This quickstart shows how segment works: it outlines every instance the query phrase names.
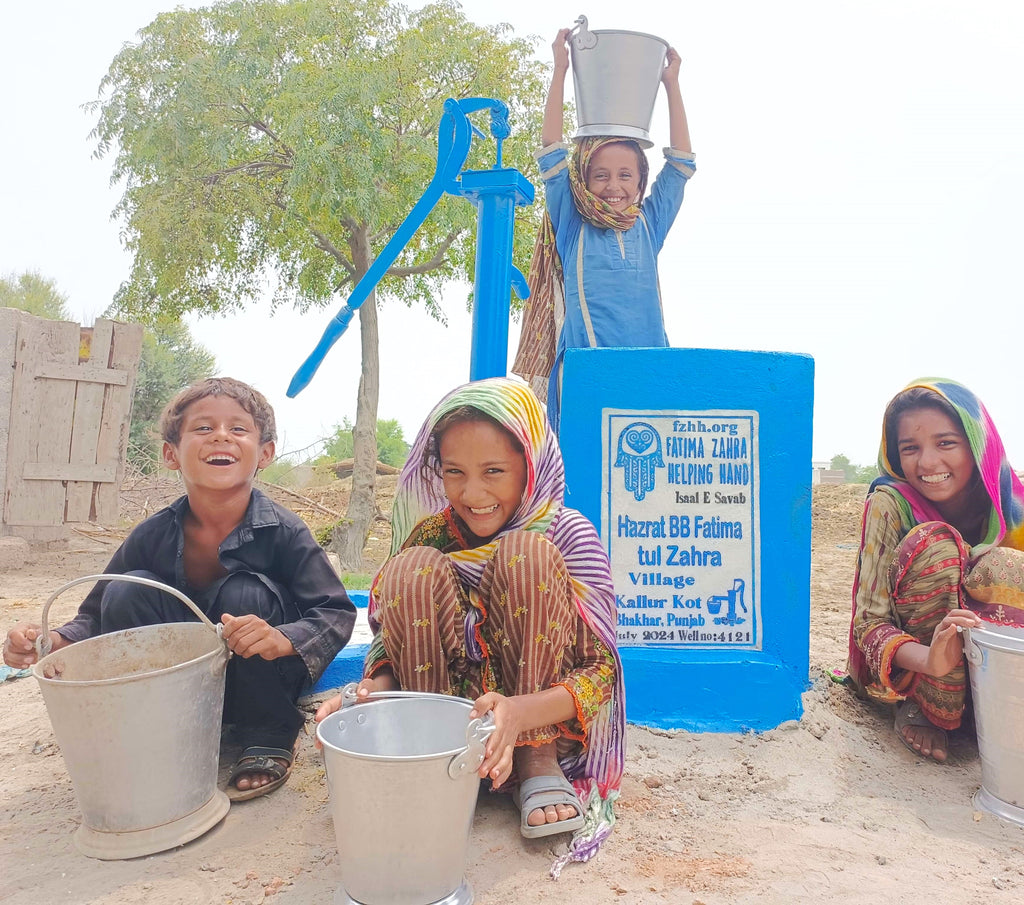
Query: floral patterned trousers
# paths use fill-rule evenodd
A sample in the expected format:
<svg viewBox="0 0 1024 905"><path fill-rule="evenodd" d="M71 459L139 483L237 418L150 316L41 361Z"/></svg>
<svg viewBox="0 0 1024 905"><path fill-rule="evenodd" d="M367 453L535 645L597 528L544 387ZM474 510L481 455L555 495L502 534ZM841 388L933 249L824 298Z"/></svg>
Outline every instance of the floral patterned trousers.
<svg viewBox="0 0 1024 905"><path fill-rule="evenodd" d="M412 546L393 557L385 566L377 583L378 614L384 646L399 684L405 690L462 695L471 699L491 690L511 696L535 693L560 683L576 663L580 625L571 584L560 551L542 535L534 532L511 532L498 541L492 558L484 567L478 591L472 600L450 557L431 546ZM540 744L566 734L560 726L547 726L521 733L517 744ZM474 640L483 654L479 663L467 654ZM467 630L473 634L467 645Z"/></svg>

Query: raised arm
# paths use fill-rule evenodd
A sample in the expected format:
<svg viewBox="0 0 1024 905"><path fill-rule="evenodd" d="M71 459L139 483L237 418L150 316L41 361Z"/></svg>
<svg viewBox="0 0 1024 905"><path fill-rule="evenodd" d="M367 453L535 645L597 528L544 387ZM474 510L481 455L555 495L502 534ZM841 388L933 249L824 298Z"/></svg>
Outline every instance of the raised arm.
<svg viewBox="0 0 1024 905"><path fill-rule="evenodd" d="M667 54L667 59L662 75L662 81L665 87L668 103L670 134L670 145L674 150L688 153L692 151L686 115L679 85L680 55L671 47ZM545 116L545 125L547 121Z"/></svg>
<svg viewBox="0 0 1024 905"><path fill-rule="evenodd" d="M545 107L542 128L542 148L563 141L564 101L564 89L565 79L569 66L569 51L567 41L571 28L562 28L558 33L552 45L554 62L551 82Z"/></svg>

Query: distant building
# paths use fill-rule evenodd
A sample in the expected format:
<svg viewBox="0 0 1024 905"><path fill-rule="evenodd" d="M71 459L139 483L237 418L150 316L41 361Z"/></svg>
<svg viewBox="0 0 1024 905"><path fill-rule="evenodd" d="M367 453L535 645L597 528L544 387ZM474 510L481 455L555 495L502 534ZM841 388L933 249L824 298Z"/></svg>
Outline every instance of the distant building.
<svg viewBox="0 0 1024 905"><path fill-rule="evenodd" d="M830 463L816 462L812 462L812 485L825 484L842 484L846 483L846 479L844 471L840 469L833 469L829 467Z"/></svg>

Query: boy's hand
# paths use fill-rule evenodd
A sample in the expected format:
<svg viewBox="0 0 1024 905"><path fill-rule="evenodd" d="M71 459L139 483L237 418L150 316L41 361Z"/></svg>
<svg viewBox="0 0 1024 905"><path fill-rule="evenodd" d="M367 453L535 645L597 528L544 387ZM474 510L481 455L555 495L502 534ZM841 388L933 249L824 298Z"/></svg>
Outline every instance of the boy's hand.
<svg viewBox="0 0 1024 905"><path fill-rule="evenodd" d="M24 669L36 663L38 659L35 647L35 643L41 632L41 625L26 622L17 624L9 630L3 645L3 660L9 666L19 669ZM50 631L50 639L52 643L52 651L68 646L69 642L55 631Z"/></svg>
<svg viewBox="0 0 1024 905"><path fill-rule="evenodd" d="M257 655L267 660L272 660L286 656L295 655L296 652L291 642L285 635L261 618L252 614L237 616L222 614L221 621L224 626L222 634L230 649L234 654L247 658Z"/></svg>
<svg viewBox="0 0 1024 905"><path fill-rule="evenodd" d="M681 63L681 59L675 48L669 48L666 55L666 64L663 70L661 77L662 82L667 86L678 82Z"/></svg>
<svg viewBox="0 0 1024 905"><path fill-rule="evenodd" d="M568 71L570 60L569 50L567 42L571 31L568 27L559 30L552 46L555 71L564 73Z"/></svg>

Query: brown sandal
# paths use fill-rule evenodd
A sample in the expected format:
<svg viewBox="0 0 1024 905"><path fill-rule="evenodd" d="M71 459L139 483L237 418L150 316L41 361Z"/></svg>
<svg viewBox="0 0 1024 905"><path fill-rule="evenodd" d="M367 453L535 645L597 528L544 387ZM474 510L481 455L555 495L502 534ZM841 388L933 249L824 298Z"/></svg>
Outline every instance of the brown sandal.
<svg viewBox="0 0 1024 905"><path fill-rule="evenodd" d="M250 800L267 794L284 784L290 775L294 762L298 742L291 752L281 748L257 746L246 748L231 769L226 794L230 801L239 801ZM272 777L271 781L263 785L243 790L237 788L235 781L240 777L253 774L265 774ZM286 761L286 765L281 765L280 760Z"/></svg>
<svg viewBox="0 0 1024 905"><path fill-rule="evenodd" d="M894 727L898 738L908 750L920 757L940 763L945 763L945 758L941 760L934 757L934 753L937 748L942 750L948 758L948 737L946 731L929 720L918 703L909 699L897 705ZM938 733L938 744L932 744L930 754L925 754L911 743L906 737L903 730L908 727L929 728Z"/></svg>

